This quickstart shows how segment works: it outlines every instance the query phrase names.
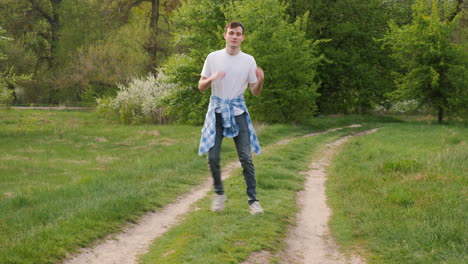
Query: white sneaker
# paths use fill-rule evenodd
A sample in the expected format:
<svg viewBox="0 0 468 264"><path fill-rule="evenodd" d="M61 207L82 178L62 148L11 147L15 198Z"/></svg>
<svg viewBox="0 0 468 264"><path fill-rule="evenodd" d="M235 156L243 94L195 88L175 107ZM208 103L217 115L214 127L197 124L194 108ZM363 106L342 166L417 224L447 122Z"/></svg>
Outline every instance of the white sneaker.
<svg viewBox="0 0 468 264"><path fill-rule="evenodd" d="M250 213L253 215L263 213L264 211L262 207L258 201L253 202L255 203L250 204Z"/></svg>
<svg viewBox="0 0 468 264"><path fill-rule="evenodd" d="M220 195L216 194L213 197L212 203L211 206L211 211L216 212L222 211L224 208L224 204L227 198L225 194Z"/></svg>

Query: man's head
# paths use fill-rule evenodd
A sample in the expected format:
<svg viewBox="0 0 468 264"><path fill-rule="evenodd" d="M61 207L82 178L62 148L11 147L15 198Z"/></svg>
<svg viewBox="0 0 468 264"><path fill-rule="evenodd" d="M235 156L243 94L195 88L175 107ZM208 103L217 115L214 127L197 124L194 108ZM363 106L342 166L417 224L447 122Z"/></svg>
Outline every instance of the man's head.
<svg viewBox="0 0 468 264"><path fill-rule="evenodd" d="M225 33L228 33L228 31L231 27L231 29L239 27L243 28L242 29L242 36L244 32L244 27L240 22L236 21L232 21L232 22L227 23L225 27Z"/></svg>
<svg viewBox="0 0 468 264"><path fill-rule="evenodd" d="M239 49L240 46L245 38L244 34L244 29L243 25L239 22L235 21L228 23L225 28L224 39L225 37L226 43L226 47L232 49Z"/></svg>

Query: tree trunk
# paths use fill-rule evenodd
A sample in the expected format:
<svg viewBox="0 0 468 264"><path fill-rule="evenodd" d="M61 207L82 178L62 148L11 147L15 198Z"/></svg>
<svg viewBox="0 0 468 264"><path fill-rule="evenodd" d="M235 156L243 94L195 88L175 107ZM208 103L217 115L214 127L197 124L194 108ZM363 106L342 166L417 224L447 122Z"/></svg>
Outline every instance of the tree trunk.
<svg viewBox="0 0 468 264"><path fill-rule="evenodd" d="M440 105L438 111L438 122L439 124L443 123L443 109Z"/></svg>
<svg viewBox="0 0 468 264"><path fill-rule="evenodd" d="M38 3L36 0L28 0L32 5L34 10L38 12L43 17L47 20L51 27L51 32L49 40L46 38L50 45L50 53L47 59L49 66L54 67L55 63L56 50L58 41L58 33L60 29L60 20L58 11L62 0L50 0L52 8L52 14L48 14Z"/></svg>
<svg viewBox="0 0 468 264"><path fill-rule="evenodd" d="M159 9L160 0L151 0L152 8L151 12L150 29L150 37L146 45L146 51L147 51L150 58L150 62L148 66L148 70L154 74L156 73L157 59L158 45L157 41L158 31Z"/></svg>
<svg viewBox="0 0 468 264"><path fill-rule="evenodd" d="M50 21L51 27L51 46L50 50L51 54L51 67L55 66L56 50L57 50L58 38L59 38L58 33L60 29L60 25L59 8L62 1L63 0L51 0L52 7L52 20Z"/></svg>
<svg viewBox="0 0 468 264"><path fill-rule="evenodd" d="M160 8L161 0L132 0L127 2L125 14L125 20L127 20L130 14L130 10L134 7L137 6L143 2L151 2L151 7L150 22L149 26L150 30L150 35L149 39L145 42L143 46L144 50L148 53L149 58L149 62L147 66L147 70L152 73L156 75L156 68L158 64L157 61L157 57L159 48L157 40L158 35L159 31L158 28L158 24L160 13Z"/></svg>

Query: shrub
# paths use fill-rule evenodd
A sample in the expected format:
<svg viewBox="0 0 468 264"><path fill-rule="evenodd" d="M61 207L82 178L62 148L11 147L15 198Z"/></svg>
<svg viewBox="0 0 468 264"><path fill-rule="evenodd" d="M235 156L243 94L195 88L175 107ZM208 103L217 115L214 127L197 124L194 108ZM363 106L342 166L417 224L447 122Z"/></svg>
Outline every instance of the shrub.
<svg viewBox="0 0 468 264"><path fill-rule="evenodd" d="M109 114L117 114L122 122L126 124L143 123L147 122L154 123L162 123L166 122L166 118L164 114L164 110L161 102L162 98L168 95L170 90L174 90L176 85L168 82L164 74L163 73L159 73L156 78L153 74L149 74L147 77L141 78L135 77L131 79L128 85L118 84L118 90L116 98L109 98L109 97L97 100L98 107L97 110L102 113Z"/></svg>
<svg viewBox="0 0 468 264"><path fill-rule="evenodd" d="M9 57L3 52L6 46L11 43L14 39L7 37L3 36L7 32L0 26L0 106L10 106L13 102L15 98L14 93L15 89L19 88L19 86L16 82L29 79L31 77L23 74L18 75L15 71L15 67L10 65L8 62Z"/></svg>
<svg viewBox="0 0 468 264"><path fill-rule="evenodd" d="M0 106L9 106L12 102L14 98L13 95L13 91L8 89L5 85L4 87L0 82Z"/></svg>

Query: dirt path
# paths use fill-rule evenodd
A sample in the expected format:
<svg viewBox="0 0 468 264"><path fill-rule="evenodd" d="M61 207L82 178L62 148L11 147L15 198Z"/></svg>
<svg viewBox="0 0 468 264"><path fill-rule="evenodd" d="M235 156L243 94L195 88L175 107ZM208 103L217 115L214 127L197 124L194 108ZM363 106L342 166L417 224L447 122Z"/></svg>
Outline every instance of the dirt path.
<svg viewBox="0 0 468 264"><path fill-rule="evenodd" d="M354 136L371 134L377 131L377 129L373 129L344 137L332 143L326 145L326 149L321 155L319 159L314 160L310 166L310 170L305 172L306 176L305 189L298 194L298 204L301 209L298 213L296 225L289 232L286 241L288 246L285 252L279 253L283 264L342 264L346 263L357 264L365 263L357 256L345 256L340 253L337 246L330 234L328 227L328 221L331 214L331 211L326 202L325 189L326 175L325 171L340 146Z"/></svg>
<svg viewBox="0 0 468 264"><path fill-rule="evenodd" d="M111 235L105 239L102 243L90 248L84 248L72 255L70 255L61 263L66 264L132 264L137 263L138 256L147 252L153 240L159 237L172 227L177 225L183 220L182 216L193 210L193 204L208 194L211 189L212 182L211 177L201 185L196 187L186 195L177 199L174 203L168 205L157 212L147 214L140 219L137 224L128 225L122 233ZM240 168L239 162L235 161L226 165L222 172L223 179L229 178L235 169ZM333 132L344 128L334 128L326 131L308 134L302 137L306 137ZM276 144L287 144L296 138L292 138L277 142ZM266 152L270 149L268 147L262 151ZM357 127L361 125L351 125L350 127Z"/></svg>

